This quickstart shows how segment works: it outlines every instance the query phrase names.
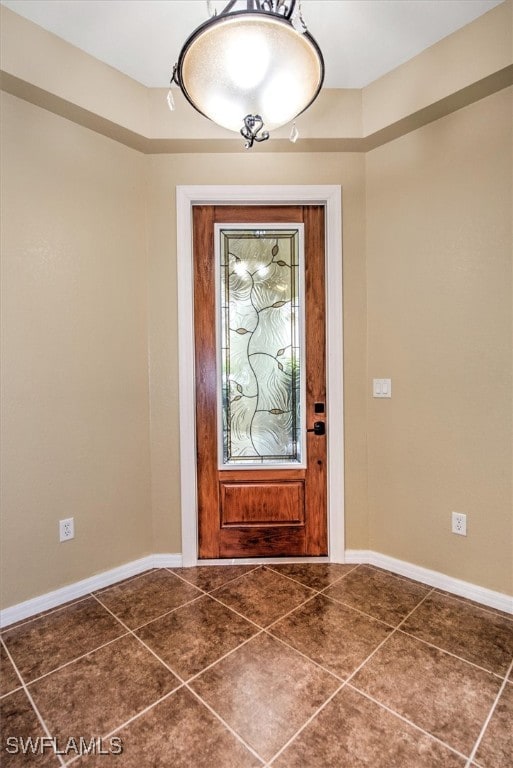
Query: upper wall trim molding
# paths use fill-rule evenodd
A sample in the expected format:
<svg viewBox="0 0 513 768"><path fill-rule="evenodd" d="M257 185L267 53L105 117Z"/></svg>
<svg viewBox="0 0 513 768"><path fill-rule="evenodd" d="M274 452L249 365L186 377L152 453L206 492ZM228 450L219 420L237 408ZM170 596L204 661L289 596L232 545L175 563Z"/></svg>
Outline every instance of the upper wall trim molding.
<svg viewBox="0 0 513 768"><path fill-rule="evenodd" d="M361 137L327 138L308 138L292 143L286 139L277 138L254 146L251 152L282 153L348 152L366 153L474 103L503 89L513 85L513 68L512 64L421 109L371 134ZM116 141L130 148L149 155L163 154L234 153L246 153L243 144L239 139L183 139L149 138L38 87L0 69L0 90Z"/></svg>

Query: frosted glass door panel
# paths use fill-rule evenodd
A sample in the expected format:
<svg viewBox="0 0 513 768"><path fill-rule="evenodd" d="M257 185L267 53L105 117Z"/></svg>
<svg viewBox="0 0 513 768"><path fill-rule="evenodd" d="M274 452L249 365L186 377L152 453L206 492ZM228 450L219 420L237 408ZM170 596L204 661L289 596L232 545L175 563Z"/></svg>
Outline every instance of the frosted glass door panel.
<svg viewBox="0 0 513 768"><path fill-rule="evenodd" d="M247 467L304 466L304 445L302 421L303 384L302 380L303 344L302 334L303 238L302 225L275 225L220 225L216 225L219 362L219 436L221 467L243 466Z"/></svg>

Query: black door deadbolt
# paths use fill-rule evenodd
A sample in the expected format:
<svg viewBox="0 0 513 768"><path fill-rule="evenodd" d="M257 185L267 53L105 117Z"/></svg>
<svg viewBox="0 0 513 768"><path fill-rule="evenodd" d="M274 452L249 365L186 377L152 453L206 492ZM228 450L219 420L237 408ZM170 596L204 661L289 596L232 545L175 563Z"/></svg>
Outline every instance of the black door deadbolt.
<svg viewBox="0 0 513 768"><path fill-rule="evenodd" d="M325 424L325 422L321 421L315 421L312 429L307 429L307 432L312 432L316 435L320 436L325 435L326 431Z"/></svg>

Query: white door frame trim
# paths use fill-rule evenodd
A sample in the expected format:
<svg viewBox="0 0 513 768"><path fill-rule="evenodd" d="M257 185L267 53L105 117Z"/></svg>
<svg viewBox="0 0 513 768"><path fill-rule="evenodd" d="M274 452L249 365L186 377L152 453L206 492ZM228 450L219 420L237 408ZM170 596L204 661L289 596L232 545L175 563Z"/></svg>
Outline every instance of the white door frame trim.
<svg viewBox="0 0 513 768"><path fill-rule="evenodd" d="M277 186L177 186L176 193L177 216L177 251L179 374L182 555L184 567L198 564L195 403L193 276L192 221L192 205L233 204L237 205L266 204L322 204L326 209L326 283L327 359L328 521L329 562L344 562L344 450L343 393L343 322L342 293L342 210L341 187L337 185ZM219 562L233 562L225 559Z"/></svg>

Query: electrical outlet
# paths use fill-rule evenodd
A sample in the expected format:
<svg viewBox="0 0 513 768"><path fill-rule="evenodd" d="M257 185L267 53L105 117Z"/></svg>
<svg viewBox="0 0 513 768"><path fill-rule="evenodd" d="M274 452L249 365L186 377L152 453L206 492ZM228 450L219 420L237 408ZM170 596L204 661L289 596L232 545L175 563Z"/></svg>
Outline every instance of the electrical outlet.
<svg viewBox="0 0 513 768"><path fill-rule="evenodd" d="M74 538L74 518L67 518L59 521L59 541L62 542L70 540Z"/></svg>
<svg viewBox="0 0 513 768"><path fill-rule="evenodd" d="M468 535L467 534L467 518L465 513L452 512L452 533L464 536Z"/></svg>

